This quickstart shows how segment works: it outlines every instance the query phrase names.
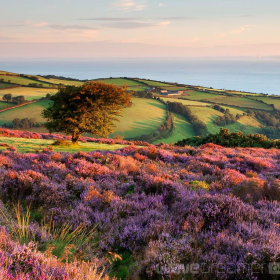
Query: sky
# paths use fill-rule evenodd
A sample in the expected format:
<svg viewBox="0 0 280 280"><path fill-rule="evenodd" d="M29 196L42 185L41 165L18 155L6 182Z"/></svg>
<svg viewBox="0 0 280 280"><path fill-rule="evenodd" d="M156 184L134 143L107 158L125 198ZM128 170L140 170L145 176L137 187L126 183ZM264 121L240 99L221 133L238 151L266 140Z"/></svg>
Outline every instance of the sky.
<svg viewBox="0 0 280 280"><path fill-rule="evenodd" d="M270 56L280 56L280 0L274 0L113 0L1 0L0 35L0 58L81 58L168 57L220 57L253 56L261 57Z"/></svg>

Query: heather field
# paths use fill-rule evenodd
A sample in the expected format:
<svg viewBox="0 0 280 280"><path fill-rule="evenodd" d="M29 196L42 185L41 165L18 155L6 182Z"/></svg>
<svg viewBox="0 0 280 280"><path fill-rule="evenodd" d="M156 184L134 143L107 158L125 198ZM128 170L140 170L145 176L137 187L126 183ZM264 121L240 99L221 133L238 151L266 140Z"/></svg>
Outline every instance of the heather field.
<svg viewBox="0 0 280 280"><path fill-rule="evenodd" d="M143 143L85 138L83 142L95 141L99 145L123 145L117 150L92 151L68 152L58 152L48 148L32 153L22 153L20 147L12 147L12 141L40 141L62 139L66 136L30 133L1 130L0 173L1 215L1 269L0 274L3 279L99 279L100 274L125 279L273 279L269 273L269 264L279 261L280 253L279 243L280 235L279 221L280 202L280 151L276 149L248 148L225 148L210 143L197 148L188 146L182 147L163 145L157 146ZM191 264L198 264L197 275L189 274L187 270ZM205 267L211 268L208 273L203 273Z"/></svg>

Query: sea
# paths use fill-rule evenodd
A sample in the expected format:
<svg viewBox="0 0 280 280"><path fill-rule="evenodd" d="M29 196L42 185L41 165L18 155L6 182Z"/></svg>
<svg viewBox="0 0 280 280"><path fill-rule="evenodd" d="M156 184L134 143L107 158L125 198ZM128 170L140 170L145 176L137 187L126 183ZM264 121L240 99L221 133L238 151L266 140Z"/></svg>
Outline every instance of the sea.
<svg viewBox="0 0 280 280"><path fill-rule="evenodd" d="M84 79L91 79L115 77L135 77L170 82L175 82L190 85L196 85L221 89L234 90L275 95L280 95L280 58L254 58L246 59L242 58L228 59L194 59L184 58L180 59L176 58L143 58L113 59L109 59L0 59L0 70L27 74L50 75L48 74L73 78Z"/></svg>

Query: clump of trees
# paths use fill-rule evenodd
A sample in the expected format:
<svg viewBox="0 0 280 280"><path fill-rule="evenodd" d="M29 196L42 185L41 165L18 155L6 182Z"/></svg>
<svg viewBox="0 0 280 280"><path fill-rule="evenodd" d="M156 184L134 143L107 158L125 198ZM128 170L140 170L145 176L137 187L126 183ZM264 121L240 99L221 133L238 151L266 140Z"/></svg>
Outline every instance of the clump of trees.
<svg viewBox="0 0 280 280"><path fill-rule="evenodd" d="M42 88L45 86L41 83L28 83L30 84L27 86L31 87Z"/></svg>
<svg viewBox="0 0 280 280"><path fill-rule="evenodd" d="M3 95L2 99L5 101L10 102L12 102L18 105L21 104L25 103L26 102L25 97L21 95L22 96L17 96L13 97L11 93L10 93Z"/></svg>
<svg viewBox="0 0 280 280"><path fill-rule="evenodd" d="M261 111L259 111L247 110L247 114L250 116L254 117L265 124L267 126L273 127L276 128L280 128L280 112L278 111L275 112L271 114L267 112Z"/></svg>
<svg viewBox="0 0 280 280"><path fill-rule="evenodd" d="M142 91L135 91L134 93L133 91L133 95L134 97L145 98L152 99L154 98L154 94L152 92Z"/></svg>
<svg viewBox="0 0 280 280"><path fill-rule="evenodd" d="M215 104L216 105L211 106L212 108L222 113L226 113L226 110L229 110L227 109L225 109L219 105Z"/></svg>
<svg viewBox="0 0 280 280"><path fill-rule="evenodd" d="M230 113L226 113L222 116L217 117L217 119L212 122L217 125L222 126L230 124L235 123L237 120L236 116L235 116Z"/></svg>
<svg viewBox="0 0 280 280"><path fill-rule="evenodd" d="M45 125L50 132L63 132L72 136L73 145L77 143L83 133L90 133L96 136L106 137L109 133L113 132L114 122L117 121L122 109L130 104L131 94L127 92L126 87L121 87L96 81L91 81L80 87L72 86L67 86L60 89L57 94L50 97L53 102L51 106L43 111L42 115L47 121Z"/></svg>
<svg viewBox="0 0 280 280"><path fill-rule="evenodd" d="M11 126L5 123L4 123L2 127L6 128L23 129L27 129L37 127L41 127L44 125L37 122L36 118L22 118L24 119L17 118L13 119Z"/></svg>
<svg viewBox="0 0 280 280"><path fill-rule="evenodd" d="M230 133L228 129L221 128L219 133L215 134L210 134L204 137L194 137L185 139L176 143L176 145L181 146L189 145L192 146L199 146L205 144L211 143L222 146L227 147L260 147L268 149L271 148L280 148L280 140L271 140L267 138L267 136L260 134L254 134L244 135L242 132Z"/></svg>

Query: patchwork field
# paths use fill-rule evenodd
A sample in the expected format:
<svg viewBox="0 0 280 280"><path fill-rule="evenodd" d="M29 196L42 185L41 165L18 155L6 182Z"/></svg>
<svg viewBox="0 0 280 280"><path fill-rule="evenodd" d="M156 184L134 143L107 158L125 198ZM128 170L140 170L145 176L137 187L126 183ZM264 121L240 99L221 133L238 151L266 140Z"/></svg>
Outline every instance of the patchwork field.
<svg viewBox="0 0 280 280"><path fill-rule="evenodd" d="M84 82L79 81L75 81L61 80L52 78L48 79L40 76L36 76L39 80L45 82L54 84L58 85L59 84L69 85L80 86L84 84Z"/></svg>
<svg viewBox="0 0 280 280"><path fill-rule="evenodd" d="M156 87L160 87L173 86L167 83L162 82L152 81L141 79L139 79L139 81L144 83L150 86Z"/></svg>
<svg viewBox="0 0 280 280"><path fill-rule="evenodd" d="M143 88L144 84L143 83L128 79L122 78L114 78L110 79L110 78L108 79L101 79L97 80L100 81L104 82L108 84L113 84L117 86L121 86L126 85L128 87L142 86Z"/></svg>
<svg viewBox="0 0 280 280"><path fill-rule="evenodd" d="M223 113L220 112L212 108L206 107L207 108L190 107L191 110L193 114L201 120L207 127L208 132L211 133L218 133L220 130L220 126L213 123L214 120L219 116L223 116ZM228 129L232 132L242 131L245 133L259 133L261 132L262 124L256 119L252 117L247 116L243 117L240 117L242 118L235 123L222 126ZM232 114L237 113L231 108L229 108ZM240 110L239 114L243 113Z"/></svg>
<svg viewBox="0 0 280 280"><path fill-rule="evenodd" d="M217 94L217 96L210 98L208 98L204 101L207 101L219 104L224 104L241 107L251 108L263 110L267 110L269 111L273 110L273 107L258 101L244 97L236 97L218 96Z"/></svg>
<svg viewBox="0 0 280 280"><path fill-rule="evenodd" d="M184 91L188 89L186 87L182 87L170 86L163 86L160 88L164 90L175 91Z"/></svg>
<svg viewBox="0 0 280 280"><path fill-rule="evenodd" d="M207 107L205 106L209 106L212 104L202 102L183 99L164 97L162 97L160 98L166 102L178 102L183 104L187 106L202 106Z"/></svg>
<svg viewBox="0 0 280 280"><path fill-rule="evenodd" d="M264 102L267 104L273 104L277 110L280 110L280 98L272 98L268 96L269 97L252 97L252 99L256 99Z"/></svg>
<svg viewBox="0 0 280 280"><path fill-rule="evenodd" d="M52 89L36 88L24 87L20 87L18 88L8 89L0 90L0 98L2 98L4 94L10 93L14 96L24 95L22 96L24 96L26 100L30 101L34 99L38 99L44 97L49 93L49 94L53 94L57 93L58 90L56 89Z"/></svg>
<svg viewBox="0 0 280 280"><path fill-rule="evenodd" d="M146 91L149 86L170 90L185 90L186 94L179 99L175 97L170 98L160 95L159 91L153 93L165 101L175 102L179 102L186 106L190 107L195 116L205 124L208 133L216 133L221 128L213 123L218 117L222 117L224 114L210 107L212 104L218 104L225 109L229 109L231 114L236 115L241 115L249 109L254 110L263 110L264 112L273 114L273 106L269 105L273 103L276 109L280 109L280 99L256 95L249 97L242 96L243 92L233 92L213 89L207 89L213 93L205 92L203 87L197 87L201 90L191 89L186 84L186 87L173 85L169 83L154 81L150 81L143 79L115 78L99 79L98 80L119 86L126 85L128 90L133 91ZM122 112L123 115L120 120L116 125L114 133L109 137L113 138L117 135L127 138L133 138L152 133L160 127L164 122L166 118L166 110L165 105L154 99L132 98L133 105ZM11 82L23 85L36 82L41 82L49 88L34 88L23 86L23 87L0 90L0 98L5 94L10 93L14 96L22 95L29 101L46 97L47 94L54 94L59 90L50 88L54 85L62 84L67 85L83 85L82 81L61 80L58 78L52 78L48 79L40 76L27 75L27 77L0 76ZM40 102L27 105L6 111L0 114L0 125L5 123L10 125L14 118L34 118L43 124L44 120L41 116L42 110L48 106L48 101L40 101ZM195 135L193 127L184 117L174 114L175 129L170 137L157 141L166 143L178 141L191 136ZM266 128L263 121L259 121L252 117L247 116L243 116L236 122L226 126L233 132L239 130L246 132L256 132L261 133L262 129ZM38 128L31 128L30 130L36 132L46 132L45 128L42 127ZM10 84L0 82L0 89ZM0 109L6 107L6 104L0 102ZM31 80L33 77L40 79L40 81ZM236 96L226 96L227 92ZM0 75L6 73L0 71ZM273 135L278 134L274 130Z"/></svg>
<svg viewBox="0 0 280 280"><path fill-rule="evenodd" d="M11 124L13 119L18 118L22 119L23 118L34 118L39 122L44 122L44 120L41 115L43 109L47 108L50 101L48 100L43 100L45 101L41 101L23 106L18 108L13 109L0 113L0 125L2 125L5 123L10 125Z"/></svg>
<svg viewBox="0 0 280 280"><path fill-rule="evenodd" d="M23 77L5 76L0 76L0 79L3 79L4 82L9 82L13 84L23 85L24 86L28 86L30 84L35 84L33 83L41 84L45 87L49 88L49 84L42 81L38 81L30 79Z"/></svg>
<svg viewBox="0 0 280 280"><path fill-rule="evenodd" d="M238 96L235 97L222 95L213 93L209 93L197 91L189 91L188 90L187 95L185 98L198 101L206 101L219 104L225 104L234 106L251 108L265 110L273 110L272 106L267 105L269 104L264 104L261 102L259 102L250 98Z"/></svg>

